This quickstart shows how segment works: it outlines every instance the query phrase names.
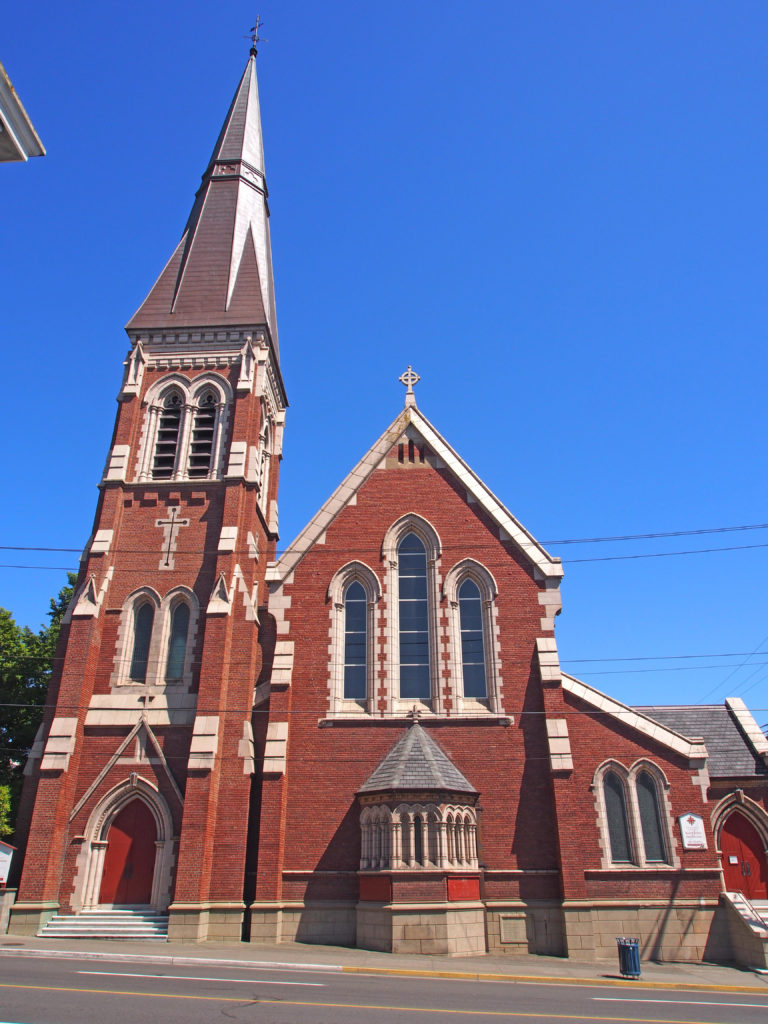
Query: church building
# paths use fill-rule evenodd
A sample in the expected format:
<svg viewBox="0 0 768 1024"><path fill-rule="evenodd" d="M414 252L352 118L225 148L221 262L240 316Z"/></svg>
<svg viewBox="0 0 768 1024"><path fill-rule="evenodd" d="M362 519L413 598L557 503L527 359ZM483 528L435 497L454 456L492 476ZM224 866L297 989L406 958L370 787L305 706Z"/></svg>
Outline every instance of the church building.
<svg viewBox="0 0 768 1024"><path fill-rule="evenodd" d="M164 936L181 941L318 942L405 953L541 954L614 958L616 935L638 936L644 958L734 960L767 967L768 847L768 741L741 700L705 707L630 708L561 671L555 634L563 567L489 490L418 407L413 369L404 371L405 404L298 537L277 558L279 473L287 400L280 362L255 53L253 49L210 158L180 242L127 327L130 344L93 527L64 624L44 718L28 761L17 836L25 852L9 929L19 934Z"/></svg>

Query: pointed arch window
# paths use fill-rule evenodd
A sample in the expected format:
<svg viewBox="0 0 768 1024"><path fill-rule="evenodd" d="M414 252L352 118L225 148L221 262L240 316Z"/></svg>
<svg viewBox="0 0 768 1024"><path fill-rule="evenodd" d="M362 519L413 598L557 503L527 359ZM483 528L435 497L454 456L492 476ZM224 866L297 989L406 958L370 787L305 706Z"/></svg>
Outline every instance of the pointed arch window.
<svg viewBox="0 0 768 1024"><path fill-rule="evenodd" d="M399 603L399 642L400 698L429 701L431 696L429 626L429 614L427 584L427 559L424 544L414 533L407 533L398 546Z"/></svg>
<svg viewBox="0 0 768 1024"><path fill-rule="evenodd" d="M367 680L368 614L368 599L364 588L359 580L354 580L344 591L344 671L343 694L345 700L366 701L368 686Z"/></svg>
<svg viewBox="0 0 768 1024"><path fill-rule="evenodd" d="M188 474L189 478L201 478L208 477L210 473L214 446L217 412L217 398L214 392L208 388L201 396L195 410L190 441Z"/></svg>
<svg viewBox="0 0 768 1024"><path fill-rule="evenodd" d="M615 771L608 771L602 780L611 856L612 861L616 863L632 863L632 856L625 790L623 783Z"/></svg>
<svg viewBox="0 0 768 1024"><path fill-rule="evenodd" d="M171 479L176 469L180 438L183 408L183 400L181 395L175 390L166 396L163 402L159 418L152 470L152 479Z"/></svg>
<svg viewBox="0 0 768 1024"><path fill-rule="evenodd" d="M135 682L145 682L147 677L150 646L154 621L154 607L147 600L134 608L133 644L130 671L130 679Z"/></svg>
<svg viewBox="0 0 768 1024"><path fill-rule="evenodd" d="M182 680L184 674L190 619L190 608L185 602L181 601L172 609L165 677L166 682L177 682Z"/></svg>
<svg viewBox="0 0 768 1024"><path fill-rule="evenodd" d="M222 451L232 399L231 385L217 373L206 373L192 381L178 372L156 382L146 393L146 418L137 465L137 476L140 481L152 480L167 481L216 478L221 471Z"/></svg>
<svg viewBox="0 0 768 1024"><path fill-rule="evenodd" d="M618 761L608 761L597 770L594 786L599 824L603 835L604 867L616 866L655 869L665 865L679 866L679 859L674 850L671 809L665 795L669 785L661 769L651 761L641 758L628 770Z"/></svg>
<svg viewBox="0 0 768 1024"><path fill-rule="evenodd" d="M473 579L467 578L461 585L458 590L461 643L463 693L465 697L486 700L487 694L486 667L485 663L482 598L479 588Z"/></svg>
<svg viewBox="0 0 768 1024"><path fill-rule="evenodd" d="M648 771L642 770L637 774L635 783L645 858L647 862L665 863L667 859L657 787L654 779Z"/></svg>

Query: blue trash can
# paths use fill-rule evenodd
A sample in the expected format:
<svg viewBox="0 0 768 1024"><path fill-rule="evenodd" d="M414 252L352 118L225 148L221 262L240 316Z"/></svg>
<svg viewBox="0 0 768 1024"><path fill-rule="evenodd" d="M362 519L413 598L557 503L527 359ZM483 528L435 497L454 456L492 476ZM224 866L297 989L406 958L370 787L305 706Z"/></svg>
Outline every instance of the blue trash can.
<svg viewBox="0 0 768 1024"><path fill-rule="evenodd" d="M640 977L639 939L635 938L617 937L617 941L619 960L619 971L622 976L635 979Z"/></svg>

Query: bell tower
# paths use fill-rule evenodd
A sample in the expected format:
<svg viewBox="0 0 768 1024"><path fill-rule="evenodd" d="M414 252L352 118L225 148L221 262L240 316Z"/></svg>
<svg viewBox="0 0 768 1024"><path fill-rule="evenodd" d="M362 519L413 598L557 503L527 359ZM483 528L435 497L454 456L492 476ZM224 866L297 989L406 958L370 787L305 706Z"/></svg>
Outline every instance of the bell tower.
<svg viewBox="0 0 768 1024"><path fill-rule="evenodd" d="M51 684L45 718L29 760L20 832L27 832L25 860L12 928L33 933L55 913L70 914L127 902L168 914L171 939L240 939L250 798L254 765L251 717L254 687L263 667L259 632L267 562L274 561L278 529L277 492L286 399L280 367L255 44L207 165L180 242L126 329L131 345L125 364L114 433L102 481L93 530L82 557L78 586L62 632L60 669ZM131 859L141 845L141 867Z"/></svg>

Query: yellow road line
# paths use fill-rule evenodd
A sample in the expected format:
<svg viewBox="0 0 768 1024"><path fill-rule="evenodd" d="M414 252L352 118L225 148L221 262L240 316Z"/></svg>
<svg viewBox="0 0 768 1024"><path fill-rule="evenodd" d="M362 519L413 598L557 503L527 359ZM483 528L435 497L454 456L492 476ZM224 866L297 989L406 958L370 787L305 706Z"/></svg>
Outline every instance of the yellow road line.
<svg viewBox="0 0 768 1024"><path fill-rule="evenodd" d="M637 989L641 988L690 991L760 994L768 995L768 986L763 989L753 986L724 985L690 982L661 982L639 979L635 980L615 978L570 978L559 976L533 976L495 973L424 970L400 968L383 968L352 965L342 965L341 969L342 973L385 975L480 981L497 981L539 984L556 984L566 986L608 986Z"/></svg>
<svg viewBox="0 0 768 1024"><path fill-rule="evenodd" d="M46 986L0 983L0 989L19 989L27 991L64 992L75 994L95 994L158 999L177 999L265 1005L364 1010L433 1014L437 1013L470 1016L487 1016L526 1019L541 1019L548 1020L606 1022L610 1024L682 1024L679 1020L655 1018L625 1017L571 1014L484 1010L475 1008L466 1010L453 1008L400 1006L312 1001L265 999L246 999L233 997L167 993L146 993L142 992L57 986ZM683 1024L726 1024L726 1022L698 1021L687 1021Z"/></svg>

